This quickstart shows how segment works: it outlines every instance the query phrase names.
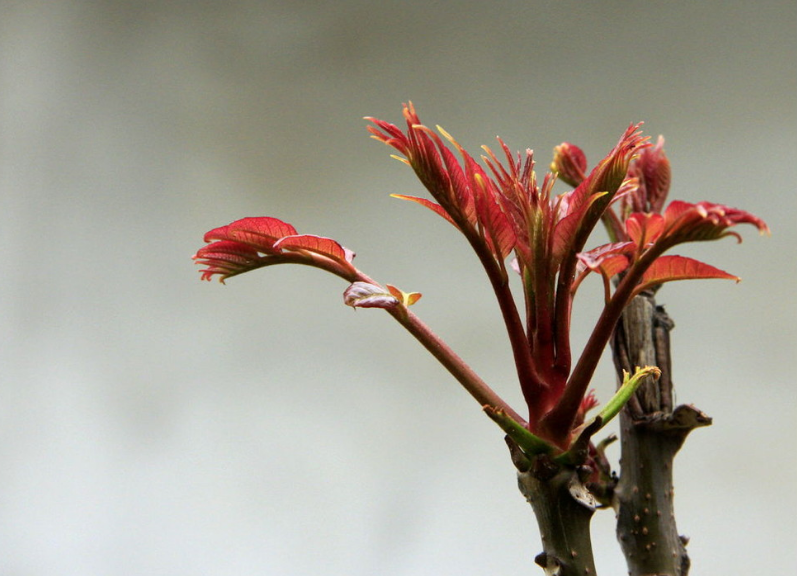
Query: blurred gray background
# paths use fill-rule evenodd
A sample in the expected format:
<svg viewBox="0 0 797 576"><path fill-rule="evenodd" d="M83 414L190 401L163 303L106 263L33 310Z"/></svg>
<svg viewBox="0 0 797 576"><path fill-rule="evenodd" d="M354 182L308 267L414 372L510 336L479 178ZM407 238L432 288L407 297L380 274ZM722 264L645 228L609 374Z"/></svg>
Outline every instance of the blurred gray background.
<svg viewBox="0 0 797 576"><path fill-rule="evenodd" d="M343 307L344 282L311 269L276 267L232 279L225 285L201 283L190 259L207 230L245 216L274 215L306 232L330 236L358 252L357 265L375 279L425 293L415 310L512 403L521 402L498 312L477 262L453 228L418 206L391 199L389 193L423 194L408 168L389 158L390 149L367 138L363 115L399 122L401 102L412 99L427 125L441 124L473 152L499 134L515 149L534 148L543 171L554 146L565 139L582 145L593 164L610 149L629 122L644 120L647 134L664 133L675 176L671 198L715 201L750 210L769 221L771 239L744 228L742 246L731 239L681 250L743 277L741 282L671 283L659 296L678 325L673 335L678 399L711 413L716 425L693 434L676 462L678 528L690 535L694 574L786 573L795 565L795 331L794 268L797 138L797 3L792 1L610 2L567 1L111 2L0 1L0 236L4 257L0 296L0 574L4 576L97 575L473 575L536 573L531 560L541 548L533 515L518 492L500 432L419 345L383 312ZM593 522L599 572L626 573L614 539L612 513L603 512ZM582 344L598 311L599 287L593 280L575 310L574 339ZM608 362L595 377L596 393L605 401L615 384Z"/></svg>

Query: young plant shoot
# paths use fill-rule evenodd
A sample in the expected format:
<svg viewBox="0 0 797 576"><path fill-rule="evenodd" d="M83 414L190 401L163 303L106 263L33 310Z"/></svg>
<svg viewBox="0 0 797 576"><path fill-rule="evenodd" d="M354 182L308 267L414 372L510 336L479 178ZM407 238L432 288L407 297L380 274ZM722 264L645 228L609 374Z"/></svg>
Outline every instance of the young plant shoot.
<svg viewBox="0 0 797 576"><path fill-rule="evenodd" d="M763 233L770 232L762 219L741 210L707 202L667 201L671 173L661 136L653 146L635 123L628 127L611 150L590 170L583 151L568 142L556 147L549 172L539 180L531 150L516 154L499 138L496 151L484 146L478 161L444 130L425 126L411 103L403 107L404 127L369 117L371 137L396 150L395 157L412 169L430 196L393 195L428 208L459 231L470 245L494 292L506 331L525 405L510 406L410 309L422 295L375 281L354 265L354 253L331 238L299 233L292 225L273 217L248 217L209 231L193 259L203 267L200 278L225 280L242 273L277 264L300 264L315 267L344 279L343 303L354 308L382 308L411 333L457 380L505 434L519 477L521 491L533 506L542 537L543 551L535 560L551 575L595 574L589 532L590 517L598 506L616 506L615 490L618 482L602 452L605 442L596 445L592 437L632 402L640 385L653 385L664 367L654 358L646 365L624 363L618 388L593 417L587 413L599 404L591 388L593 375L605 348L612 343L625 310L636 297L654 293L662 284L681 279L740 279L711 265L671 252L682 244L740 236L730 228L749 223ZM584 279L593 274L603 284L603 308L582 351L571 349L572 304ZM587 247L596 226L607 230L609 243ZM557 179L571 188L561 194L553 193ZM646 553L624 545L626 556ZM516 299L513 290L521 290L522 298Z"/></svg>

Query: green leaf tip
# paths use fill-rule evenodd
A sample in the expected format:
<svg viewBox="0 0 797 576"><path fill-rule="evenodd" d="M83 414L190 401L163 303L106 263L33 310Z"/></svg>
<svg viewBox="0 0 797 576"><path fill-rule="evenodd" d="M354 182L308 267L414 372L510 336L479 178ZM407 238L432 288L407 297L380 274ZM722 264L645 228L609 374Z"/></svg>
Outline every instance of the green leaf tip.
<svg viewBox="0 0 797 576"><path fill-rule="evenodd" d="M615 417L625 405L639 387L648 377L653 377L656 381L661 375L661 371L658 367L652 366L646 366L642 368L637 367L633 375L625 371L623 382L611 400L607 402L601 411L596 417L601 419L602 423L601 428Z"/></svg>
<svg viewBox="0 0 797 576"><path fill-rule="evenodd" d="M647 377L652 377L657 380L661 375L661 370L654 366L648 366L641 368L637 367L633 375L625 371L623 382L613 397L604 407L599 414L575 430L573 435L575 438L566 452L557 457L557 461L564 463L578 462L584 455L591 437L601 429L619 413Z"/></svg>

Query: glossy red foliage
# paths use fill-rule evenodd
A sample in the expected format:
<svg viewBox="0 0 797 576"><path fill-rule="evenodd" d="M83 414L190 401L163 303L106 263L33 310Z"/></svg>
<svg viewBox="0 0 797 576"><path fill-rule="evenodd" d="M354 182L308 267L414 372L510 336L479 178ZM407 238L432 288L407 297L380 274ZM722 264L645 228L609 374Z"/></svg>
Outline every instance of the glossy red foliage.
<svg viewBox="0 0 797 576"><path fill-rule="evenodd" d="M195 262L206 267L200 271L202 280L210 280L216 274L221 282L230 277L265 266L283 263L293 263L304 264L321 268L353 281L357 271L351 263L355 254L332 239L311 235L298 235L292 225L273 217L247 217L205 233L205 241L210 243L197 251L193 258Z"/></svg>

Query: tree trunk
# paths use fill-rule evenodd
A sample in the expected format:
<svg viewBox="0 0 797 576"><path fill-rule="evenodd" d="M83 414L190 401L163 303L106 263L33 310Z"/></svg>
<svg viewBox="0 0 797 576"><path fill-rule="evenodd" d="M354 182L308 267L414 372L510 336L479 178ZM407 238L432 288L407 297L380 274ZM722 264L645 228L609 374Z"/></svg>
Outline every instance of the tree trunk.
<svg viewBox="0 0 797 576"><path fill-rule="evenodd" d="M544 569L547 576L596 576L590 536L590 522L597 503L580 478L578 469L555 463L544 455L528 460L512 440L507 437L513 461L518 469L518 483L520 491L531 505L536 517L544 551L535 557L535 562Z"/></svg>
<svg viewBox="0 0 797 576"><path fill-rule="evenodd" d="M674 324L661 306L656 306L653 293L645 293L632 300L616 328L612 344L615 367L622 381L622 370L630 372L637 366L656 365L662 373L658 381L649 380L638 389L621 414L621 456L620 479L615 491L615 506L617 510L617 535L626 558L630 576L687 576L690 563L685 547L686 538L679 536L674 515L672 474L675 455L692 429L711 424L711 419L693 406L680 406L674 409L669 334Z"/></svg>

